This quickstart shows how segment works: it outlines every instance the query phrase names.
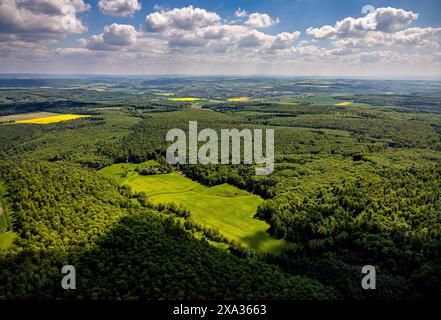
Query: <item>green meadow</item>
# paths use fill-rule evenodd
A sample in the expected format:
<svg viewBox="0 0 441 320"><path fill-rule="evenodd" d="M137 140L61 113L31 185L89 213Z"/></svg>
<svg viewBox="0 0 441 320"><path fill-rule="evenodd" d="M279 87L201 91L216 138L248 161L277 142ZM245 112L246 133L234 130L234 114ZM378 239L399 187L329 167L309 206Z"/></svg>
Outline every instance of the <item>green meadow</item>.
<svg viewBox="0 0 441 320"><path fill-rule="evenodd" d="M116 164L99 170L102 175L114 178L121 184L128 185L136 192L144 191L153 203L169 203L173 202L190 210L192 219L198 223L217 230L228 239L237 241L246 247L261 253L278 253L284 245L283 241L272 238L268 233L269 223L254 218L258 205L263 202L263 198L228 184L223 184L211 187L204 186L176 172L165 174L142 176L135 171L137 164Z"/></svg>
<svg viewBox="0 0 441 320"><path fill-rule="evenodd" d="M16 237L17 239L17 235L16 233L12 231L8 231L1 234L0 235L0 251L5 250L9 248L13 242Z"/></svg>
<svg viewBox="0 0 441 320"><path fill-rule="evenodd" d="M6 199L7 193L4 183L0 182L0 251L5 250L11 245L13 241L17 236L13 231L8 231L8 228L12 227L11 220L9 214L10 208Z"/></svg>

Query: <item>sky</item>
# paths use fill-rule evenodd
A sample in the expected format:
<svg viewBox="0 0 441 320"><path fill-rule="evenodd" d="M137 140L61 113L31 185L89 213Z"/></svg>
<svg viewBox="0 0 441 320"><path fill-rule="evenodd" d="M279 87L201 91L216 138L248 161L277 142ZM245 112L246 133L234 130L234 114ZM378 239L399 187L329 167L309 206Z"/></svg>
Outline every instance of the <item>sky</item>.
<svg viewBox="0 0 441 320"><path fill-rule="evenodd" d="M441 0L402 0L398 1L374 0L275 0L268 1L252 0L239 1L207 0L201 1L129 0L0 0L0 73L87 74L141 75L158 74L306 76L406 77L410 78L441 77Z"/></svg>

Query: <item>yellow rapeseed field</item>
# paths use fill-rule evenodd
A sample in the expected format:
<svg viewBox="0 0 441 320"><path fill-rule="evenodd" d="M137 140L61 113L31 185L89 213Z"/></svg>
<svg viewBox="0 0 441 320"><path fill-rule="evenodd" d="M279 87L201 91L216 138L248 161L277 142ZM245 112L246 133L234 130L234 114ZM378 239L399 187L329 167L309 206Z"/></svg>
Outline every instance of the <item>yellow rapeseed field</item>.
<svg viewBox="0 0 441 320"><path fill-rule="evenodd" d="M347 106L353 103L349 101L344 101L346 102L342 102L335 105L336 106Z"/></svg>
<svg viewBox="0 0 441 320"><path fill-rule="evenodd" d="M21 124L25 123L32 124L47 124L76 119L89 117L91 116L85 115L64 114L63 115L49 116L50 117L35 118L15 121L15 123Z"/></svg>
<svg viewBox="0 0 441 320"><path fill-rule="evenodd" d="M180 98L168 98L168 100L173 101L183 101L190 102L202 100L199 98L186 97L182 97Z"/></svg>
<svg viewBox="0 0 441 320"><path fill-rule="evenodd" d="M250 98L248 97L239 97L237 98L231 98L227 99L227 101L232 102L241 102L250 100Z"/></svg>

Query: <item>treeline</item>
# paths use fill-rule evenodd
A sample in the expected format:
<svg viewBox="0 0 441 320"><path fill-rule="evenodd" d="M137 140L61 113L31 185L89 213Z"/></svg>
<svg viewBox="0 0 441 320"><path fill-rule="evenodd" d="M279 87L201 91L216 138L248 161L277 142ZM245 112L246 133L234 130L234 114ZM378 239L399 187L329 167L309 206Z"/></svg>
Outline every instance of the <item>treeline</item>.
<svg viewBox="0 0 441 320"><path fill-rule="evenodd" d="M2 104L0 107L0 116L21 113L34 112L43 111L58 112L63 113L79 111L84 111L91 107L97 107L101 105L98 103L88 102L66 101L62 100L60 101L49 101L20 103Z"/></svg>
<svg viewBox="0 0 441 320"><path fill-rule="evenodd" d="M173 217L165 218L133 201L127 196L128 190L118 186L111 180L75 165L57 163L16 161L1 164L0 175L7 185L17 220L14 227L19 236L13 249L6 255L0 257L0 299L227 299L335 299L341 296L336 291L308 278L286 275L276 267L253 259L241 259L211 246L206 241L197 241L178 225ZM61 267L67 264L75 265L77 272L77 290L65 291L61 289Z"/></svg>
<svg viewBox="0 0 441 320"><path fill-rule="evenodd" d="M178 168L190 178L208 186L212 186L227 183L231 184L239 188L247 190L262 197L267 198L271 197L275 195L275 186L277 183L277 178L271 176L256 176L254 168L249 165L215 165L210 164L206 165L179 165Z"/></svg>
<svg viewBox="0 0 441 320"><path fill-rule="evenodd" d="M388 94L358 94L351 97L357 102L371 104L377 106L395 106L394 111L405 113L428 113L441 114L441 105L439 93L437 94L431 94L421 95L415 94L411 95L395 94L392 95Z"/></svg>

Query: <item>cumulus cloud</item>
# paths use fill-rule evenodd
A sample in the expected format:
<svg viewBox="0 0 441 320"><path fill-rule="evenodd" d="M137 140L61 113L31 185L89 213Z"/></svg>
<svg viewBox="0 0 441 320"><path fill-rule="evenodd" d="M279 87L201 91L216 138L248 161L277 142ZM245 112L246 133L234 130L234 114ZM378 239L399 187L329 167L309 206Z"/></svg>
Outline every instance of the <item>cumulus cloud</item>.
<svg viewBox="0 0 441 320"><path fill-rule="evenodd" d="M114 23L104 27L104 33L96 35L92 35L89 39L81 39L78 41L80 45L88 49L93 50L99 50L114 51L123 49L123 48L131 46L135 44L137 40L137 33L134 27L130 25L118 24Z"/></svg>
<svg viewBox="0 0 441 320"><path fill-rule="evenodd" d="M297 39L300 35L301 33L297 31L291 33L287 32L284 32L277 34L272 43L271 48L276 49L284 49L290 47L288 46L292 46L292 42Z"/></svg>
<svg viewBox="0 0 441 320"><path fill-rule="evenodd" d="M249 32L240 39L239 44L238 42L239 47L245 48L254 47L261 47L266 45L264 44L270 42L270 36L256 30L252 30Z"/></svg>
<svg viewBox="0 0 441 320"><path fill-rule="evenodd" d="M371 14L375 24L377 30L385 32L394 32L409 26L412 22L418 18L418 14L414 13L411 11L407 11L400 9L388 7L389 8L378 8Z"/></svg>
<svg viewBox="0 0 441 320"><path fill-rule="evenodd" d="M306 31L311 38L320 39L330 38L331 39L340 38L361 37L370 31L378 31L386 33L392 33L405 28L418 18L418 14L400 9L388 7L386 8L377 8L374 12L370 13L364 17L356 18L348 17L342 20L336 22L335 26L326 25L319 28L308 28Z"/></svg>
<svg viewBox="0 0 441 320"><path fill-rule="evenodd" d="M239 7L235 12L235 16L239 18L243 18L248 16L248 12L244 10L243 10Z"/></svg>
<svg viewBox="0 0 441 320"><path fill-rule="evenodd" d="M274 25L280 22L279 21L278 19L274 20L267 14L263 13L253 13L248 16L248 20L244 23L251 27L256 28L266 28Z"/></svg>
<svg viewBox="0 0 441 320"><path fill-rule="evenodd" d="M415 27L413 28L409 28L393 33L386 33L378 31L373 31L366 33L363 37L345 38L335 40L334 44L339 47L343 46L362 47L377 47L381 46L388 47L397 47L417 49L418 48L439 48L441 41L441 28L434 28L430 27L424 28Z"/></svg>
<svg viewBox="0 0 441 320"><path fill-rule="evenodd" d="M420 47L431 48L438 48L440 45L440 28L435 28L429 27L425 28L415 27L410 27L411 23L418 18L418 14L411 11L389 7L387 8L379 8L364 17L358 18L348 17L342 20L336 22L334 26L326 25L319 28L308 28L306 32L312 40L330 39L336 47L348 46L353 47L399 47L416 48Z"/></svg>
<svg viewBox="0 0 441 320"><path fill-rule="evenodd" d="M394 33L391 38L394 44L396 44L408 47L418 47L439 48L441 40L441 28L433 28L431 27L423 28L413 27L415 28L410 28Z"/></svg>
<svg viewBox="0 0 441 320"><path fill-rule="evenodd" d="M9 34L16 40L21 40L34 42L48 40L56 40L61 38L67 34L87 32L87 28L78 17L77 14L88 10L91 7L82 0L36 0L32 1L14 0L0 0L0 34Z"/></svg>
<svg viewBox="0 0 441 320"><path fill-rule="evenodd" d="M275 35L269 35L257 30L248 28L247 26L239 25L215 25L201 28L189 32L181 30L175 30L166 34L169 45L176 47L204 47L204 53L208 52L212 49L218 51L220 50L232 52L241 49L259 49L266 50L270 49L277 50L292 46L294 41L300 36L300 32L296 31L291 33L285 32Z"/></svg>
<svg viewBox="0 0 441 320"><path fill-rule="evenodd" d="M136 41L136 31L134 27L130 25L126 25L113 23L113 24L109 26L105 26L104 31L103 38L104 42L110 45L127 46L133 45Z"/></svg>
<svg viewBox="0 0 441 320"><path fill-rule="evenodd" d="M176 8L171 10L152 13L146 16L144 25L146 31L155 33L156 32L161 32L172 29L191 30L200 27L211 25L218 23L221 19L219 15L213 12L206 11L205 9L195 8L192 6L181 8Z"/></svg>
<svg viewBox="0 0 441 320"><path fill-rule="evenodd" d="M405 67L415 70L423 69L429 73L440 67L441 57L439 53L441 28L431 27L411 27L412 22L419 16L414 12L393 8L380 8L361 18L348 17L330 25L306 29L308 38L298 42L301 32L291 30L274 34L262 30L280 22L263 13L249 13L239 8L235 13L236 21L224 21L217 13L192 6L172 9L156 6L156 11L146 16L142 31L138 31L131 25L113 23L105 26L103 32L79 40L76 48L54 48L47 46L67 34L82 32L86 29L77 14L74 21L75 30L65 30L60 26L66 14L64 4L71 4L79 14L91 8L82 0L0 0L0 61L7 70L12 70L11 63L19 61L16 65L24 65L27 61L43 63L52 68L51 62L76 69L80 65L87 66L86 71L97 70L103 65L109 71L119 63L126 74L132 70L139 72L156 70L162 72L166 63L173 72L184 65L190 70L199 72L198 66L212 70L216 64L222 73L243 69L248 72L260 64L264 70L278 70L281 74L299 70L310 70L318 73L336 70L343 75L364 69L376 73L400 71ZM136 12L118 4L135 3L128 1L101 1L114 9L105 14L128 16Z"/></svg>
<svg viewBox="0 0 441 320"><path fill-rule="evenodd" d="M275 21L266 14L256 13L249 15L249 19L243 24L223 22L218 14L203 9L190 7L179 8L152 13L146 16L144 28L148 33L158 33L163 40L172 48L191 49L194 54L196 49L205 54L208 52L237 52L247 50L279 50L290 46L294 40L299 37L300 32L284 32L277 35L270 35L262 32L256 29L273 25L279 21ZM236 16L248 16L247 13L239 8L236 12Z"/></svg>
<svg viewBox="0 0 441 320"><path fill-rule="evenodd" d="M130 16L141 9L141 4L136 0L99 0L98 5L99 8L102 13L111 16L126 17Z"/></svg>

